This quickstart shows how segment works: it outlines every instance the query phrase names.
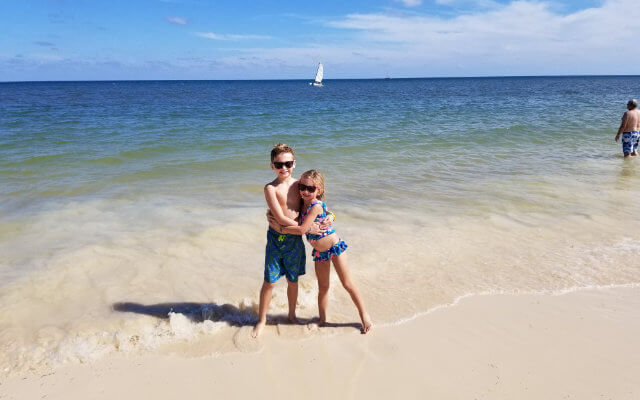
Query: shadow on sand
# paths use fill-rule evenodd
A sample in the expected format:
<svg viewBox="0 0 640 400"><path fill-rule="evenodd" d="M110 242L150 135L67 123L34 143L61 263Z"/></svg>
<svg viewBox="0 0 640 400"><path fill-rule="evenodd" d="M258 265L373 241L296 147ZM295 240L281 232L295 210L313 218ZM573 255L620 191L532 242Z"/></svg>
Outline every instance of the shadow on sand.
<svg viewBox="0 0 640 400"><path fill-rule="evenodd" d="M193 322L199 323L209 320L216 322L225 322L234 327L252 326L256 324L258 320L256 315L249 310L242 310L235 306L230 304L202 303L188 302L174 303L164 303L147 305L131 302L119 302L112 305L113 310L120 312L128 312L152 316L163 319L168 319L170 313L182 314ZM286 313L279 315L270 315L267 319L267 325L289 325L293 324L288 320ZM358 323L329 323L323 324L323 328L353 328L361 330L361 325ZM298 320L302 324L312 324L318 322L318 318L302 319Z"/></svg>
<svg viewBox="0 0 640 400"><path fill-rule="evenodd" d="M130 312L140 314L148 315L163 319L168 319L170 313L182 314L193 322L203 322L206 320L227 322L231 326L241 327L254 325L257 321L257 317L248 310L242 310L235 306L230 304L219 305L215 303L197 303L193 302L171 303L164 303L147 305L131 302L119 302L112 305L113 310L121 312Z"/></svg>

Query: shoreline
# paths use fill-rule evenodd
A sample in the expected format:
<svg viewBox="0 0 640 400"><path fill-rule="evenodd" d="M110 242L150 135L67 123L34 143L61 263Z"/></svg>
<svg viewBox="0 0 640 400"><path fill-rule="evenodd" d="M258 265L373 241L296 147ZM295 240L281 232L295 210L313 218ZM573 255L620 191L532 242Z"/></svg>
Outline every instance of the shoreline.
<svg viewBox="0 0 640 400"><path fill-rule="evenodd" d="M397 321L383 324L378 326L388 327L401 325L426 316L434 312L456 306L462 301L478 297L493 296L561 296L584 292L595 291L623 289L629 289L640 288L640 282L635 283L613 284L600 285L576 286L562 289L524 290L517 289L511 290L494 290L483 292L465 294L458 296L452 301L448 303L440 304L426 310L405 318L402 318Z"/></svg>
<svg viewBox="0 0 640 400"><path fill-rule="evenodd" d="M464 296L449 306L444 305L402 323L376 326L370 334L364 335L337 330L335 334L321 334L293 340L282 332L265 331L258 348L249 346L242 352L192 358L174 355L113 355L85 364L67 364L48 373L23 373L0 380L0 399L38 398L57 399L148 398L167 399L185 396L192 399L225 396L233 398L304 396L308 398L351 398L360 397L385 398L391 395L407 398L429 395L443 399L470 398L487 399L594 398L632 399L640 395L640 382L634 378L640 375L640 320L636 317L640 304L640 286L633 284L606 288L587 289L555 294L495 294ZM242 327L237 335L249 335L252 327Z"/></svg>

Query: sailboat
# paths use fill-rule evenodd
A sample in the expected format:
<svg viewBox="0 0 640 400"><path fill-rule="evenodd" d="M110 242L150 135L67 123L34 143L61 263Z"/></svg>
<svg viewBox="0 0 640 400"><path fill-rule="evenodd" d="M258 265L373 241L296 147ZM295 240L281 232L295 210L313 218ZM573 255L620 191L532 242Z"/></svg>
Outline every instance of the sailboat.
<svg viewBox="0 0 640 400"><path fill-rule="evenodd" d="M317 72L315 77L315 81L314 82L310 82L309 85L320 87L324 85L322 84L323 74L323 64L319 62Z"/></svg>

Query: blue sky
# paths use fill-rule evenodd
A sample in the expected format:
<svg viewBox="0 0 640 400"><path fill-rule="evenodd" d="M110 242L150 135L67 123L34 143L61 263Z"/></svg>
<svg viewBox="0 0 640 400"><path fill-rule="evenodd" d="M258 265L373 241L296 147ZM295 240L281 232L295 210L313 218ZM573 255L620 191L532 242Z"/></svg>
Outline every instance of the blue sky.
<svg viewBox="0 0 640 400"><path fill-rule="evenodd" d="M637 74L640 56L636 50L623 56L624 47L636 49L640 5L638 0L570 0L548 1L522 0L372 0L307 2L289 1L117 0L108 1L50 0L0 0L0 81L33 80L156 79L307 79L313 78L317 62L325 63L325 78L416 77L593 74Z"/></svg>

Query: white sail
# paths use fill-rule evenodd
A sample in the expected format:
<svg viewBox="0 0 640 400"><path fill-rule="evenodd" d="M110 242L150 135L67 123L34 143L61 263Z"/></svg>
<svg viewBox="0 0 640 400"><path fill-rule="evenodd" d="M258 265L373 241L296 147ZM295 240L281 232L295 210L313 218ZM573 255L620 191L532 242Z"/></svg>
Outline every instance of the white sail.
<svg viewBox="0 0 640 400"><path fill-rule="evenodd" d="M319 63L318 68L315 79L316 84L317 83L321 83L323 78L323 67L322 63Z"/></svg>

